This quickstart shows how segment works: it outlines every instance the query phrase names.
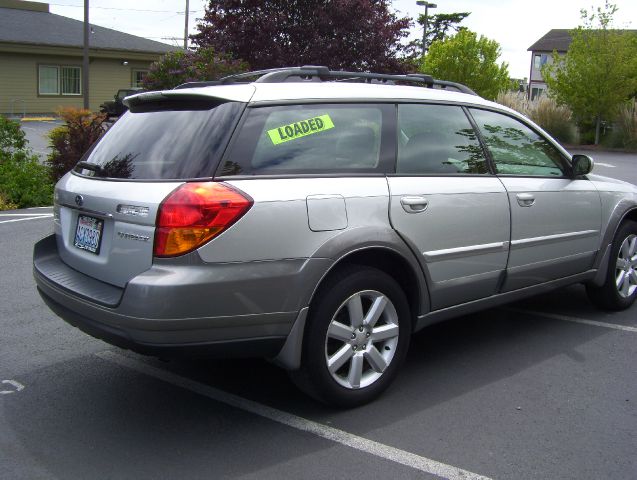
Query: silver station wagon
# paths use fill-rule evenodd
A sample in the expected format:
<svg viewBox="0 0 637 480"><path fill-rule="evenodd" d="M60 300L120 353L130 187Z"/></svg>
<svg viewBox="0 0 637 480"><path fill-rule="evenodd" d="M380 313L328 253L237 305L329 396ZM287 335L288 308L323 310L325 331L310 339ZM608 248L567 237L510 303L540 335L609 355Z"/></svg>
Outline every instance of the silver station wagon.
<svg viewBox="0 0 637 480"><path fill-rule="evenodd" d="M627 309L637 297L637 187L590 173L594 164L588 156L570 154L535 124L510 109L482 99L466 87L420 75L385 75L330 71L324 67L297 67L237 75L217 81L187 84L170 91L141 93L125 99L129 110L55 187L54 234L34 245L34 273L38 290L50 309L71 324L114 345L157 356L188 355L266 357L290 371L292 380L311 396L329 404L350 408L376 398L394 380L406 355L412 333L437 322L574 283L585 283L592 302L606 309Z"/></svg>

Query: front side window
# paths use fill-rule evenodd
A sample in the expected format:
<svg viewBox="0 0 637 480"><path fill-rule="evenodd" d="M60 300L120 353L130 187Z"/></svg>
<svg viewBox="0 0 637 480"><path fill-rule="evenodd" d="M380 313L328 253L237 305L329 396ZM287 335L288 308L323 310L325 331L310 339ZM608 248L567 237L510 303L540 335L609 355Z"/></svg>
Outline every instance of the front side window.
<svg viewBox="0 0 637 480"><path fill-rule="evenodd" d="M556 147L543 137L518 120L503 114L479 109L470 109L471 113L474 118L491 153L498 174L528 176L566 176L566 168L564 159Z"/></svg>
<svg viewBox="0 0 637 480"><path fill-rule="evenodd" d="M381 158L381 139L383 128L383 119L393 108L389 105L311 105L300 105L254 108L250 110L232 150L221 170L220 175L243 175L266 174L352 172L370 173L378 170Z"/></svg>
<svg viewBox="0 0 637 480"><path fill-rule="evenodd" d="M483 150L469 121L461 107L445 105L398 105L398 150L397 173L414 174L484 174L489 173Z"/></svg>

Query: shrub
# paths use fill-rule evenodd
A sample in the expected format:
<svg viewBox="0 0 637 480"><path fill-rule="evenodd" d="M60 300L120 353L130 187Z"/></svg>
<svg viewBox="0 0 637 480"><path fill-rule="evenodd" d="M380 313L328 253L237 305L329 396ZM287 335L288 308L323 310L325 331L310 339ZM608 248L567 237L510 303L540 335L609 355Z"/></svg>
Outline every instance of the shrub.
<svg viewBox="0 0 637 480"><path fill-rule="evenodd" d="M529 102L525 93L521 92L505 91L501 91L496 98L496 102L507 107L512 109L528 117Z"/></svg>
<svg viewBox="0 0 637 480"><path fill-rule="evenodd" d="M572 119L572 111L566 106L557 104L556 100L542 94L539 98L529 103L529 107L528 116L556 139L562 142L571 144L576 142L577 138L577 131Z"/></svg>
<svg viewBox="0 0 637 480"><path fill-rule="evenodd" d="M38 159L27 146L27 141L19 123L0 116L0 210L20 208L33 206L50 205L52 200L53 185L51 181L49 168L39 163Z"/></svg>
<svg viewBox="0 0 637 480"><path fill-rule="evenodd" d="M13 210L18 208L18 206L10 201L8 200L7 196L0 191L0 211L5 210Z"/></svg>
<svg viewBox="0 0 637 480"><path fill-rule="evenodd" d="M249 65L241 60L233 60L230 55L217 53L211 48L201 48L196 51L183 51L171 52L163 56L159 61L152 64L148 73L143 82L143 87L148 90L158 90L171 89L180 84L192 81L200 81L213 80L236 73L249 70Z"/></svg>
<svg viewBox="0 0 637 480"><path fill-rule="evenodd" d="M572 119L572 113L568 107L558 105L554 99L543 95L533 101L529 101L524 93L518 92L501 92L495 100L499 103L513 109L526 116L532 120L554 137L560 141L566 143L575 143L577 139L577 129Z"/></svg>
<svg viewBox="0 0 637 480"><path fill-rule="evenodd" d="M631 102L620 107L615 127L620 142L622 147L631 150L637 150L637 109L635 103Z"/></svg>
<svg viewBox="0 0 637 480"><path fill-rule="evenodd" d="M47 162L51 169L54 182L58 180L66 173L71 170L94 143L98 140L105 130L104 123L106 119L106 114L95 114L85 109L63 108L56 113L64 120L65 124L49 132L50 144L52 151L48 157Z"/></svg>
<svg viewBox="0 0 637 480"><path fill-rule="evenodd" d="M32 155L24 159L11 159L0 164L0 191L5 198L6 208L23 208L36 206L51 205L53 198L53 185L48 167L39 163L37 156ZM0 197L0 205L3 203Z"/></svg>

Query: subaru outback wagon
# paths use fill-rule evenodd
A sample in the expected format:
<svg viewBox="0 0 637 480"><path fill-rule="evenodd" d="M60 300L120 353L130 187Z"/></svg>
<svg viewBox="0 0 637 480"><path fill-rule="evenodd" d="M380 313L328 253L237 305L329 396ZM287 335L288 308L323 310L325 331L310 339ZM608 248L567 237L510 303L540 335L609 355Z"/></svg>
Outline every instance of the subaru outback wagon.
<svg viewBox="0 0 637 480"><path fill-rule="evenodd" d="M141 93L125 99L130 109L55 187L54 234L34 245L34 273L38 290L52 311L79 329L115 345L164 358L171 355L263 356L289 370L295 383L312 396L332 405L355 406L377 397L396 376L408 350L411 334L436 322L519 299L569 284L584 282L593 303L612 310L630 307L637 295L637 188L624 182L591 174L592 159L570 154L533 122L512 110L481 98L463 86L421 75L384 75L330 71L324 67L298 67L238 75L215 82L188 84L171 91Z"/></svg>

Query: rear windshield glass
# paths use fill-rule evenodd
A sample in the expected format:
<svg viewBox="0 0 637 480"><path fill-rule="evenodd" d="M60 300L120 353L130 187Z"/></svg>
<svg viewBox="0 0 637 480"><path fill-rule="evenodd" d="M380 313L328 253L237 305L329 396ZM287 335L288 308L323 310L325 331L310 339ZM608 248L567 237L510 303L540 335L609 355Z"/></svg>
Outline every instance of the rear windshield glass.
<svg viewBox="0 0 637 480"><path fill-rule="evenodd" d="M199 109L194 106L180 105L173 108L138 112L127 112L114 124L83 161L92 164L89 169L85 168L78 171L84 176L125 179L162 180L185 179L212 177L223 152L245 104L234 102L230 102Z"/></svg>
<svg viewBox="0 0 637 480"><path fill-rule="evenodd" d="M353 172L370 173L379 171L383 158L383 122L394 111L391 105L333 104L314 104L255 108L250 110L238 136L220 171L220 175L240 175L339 172Z"/></svg>

